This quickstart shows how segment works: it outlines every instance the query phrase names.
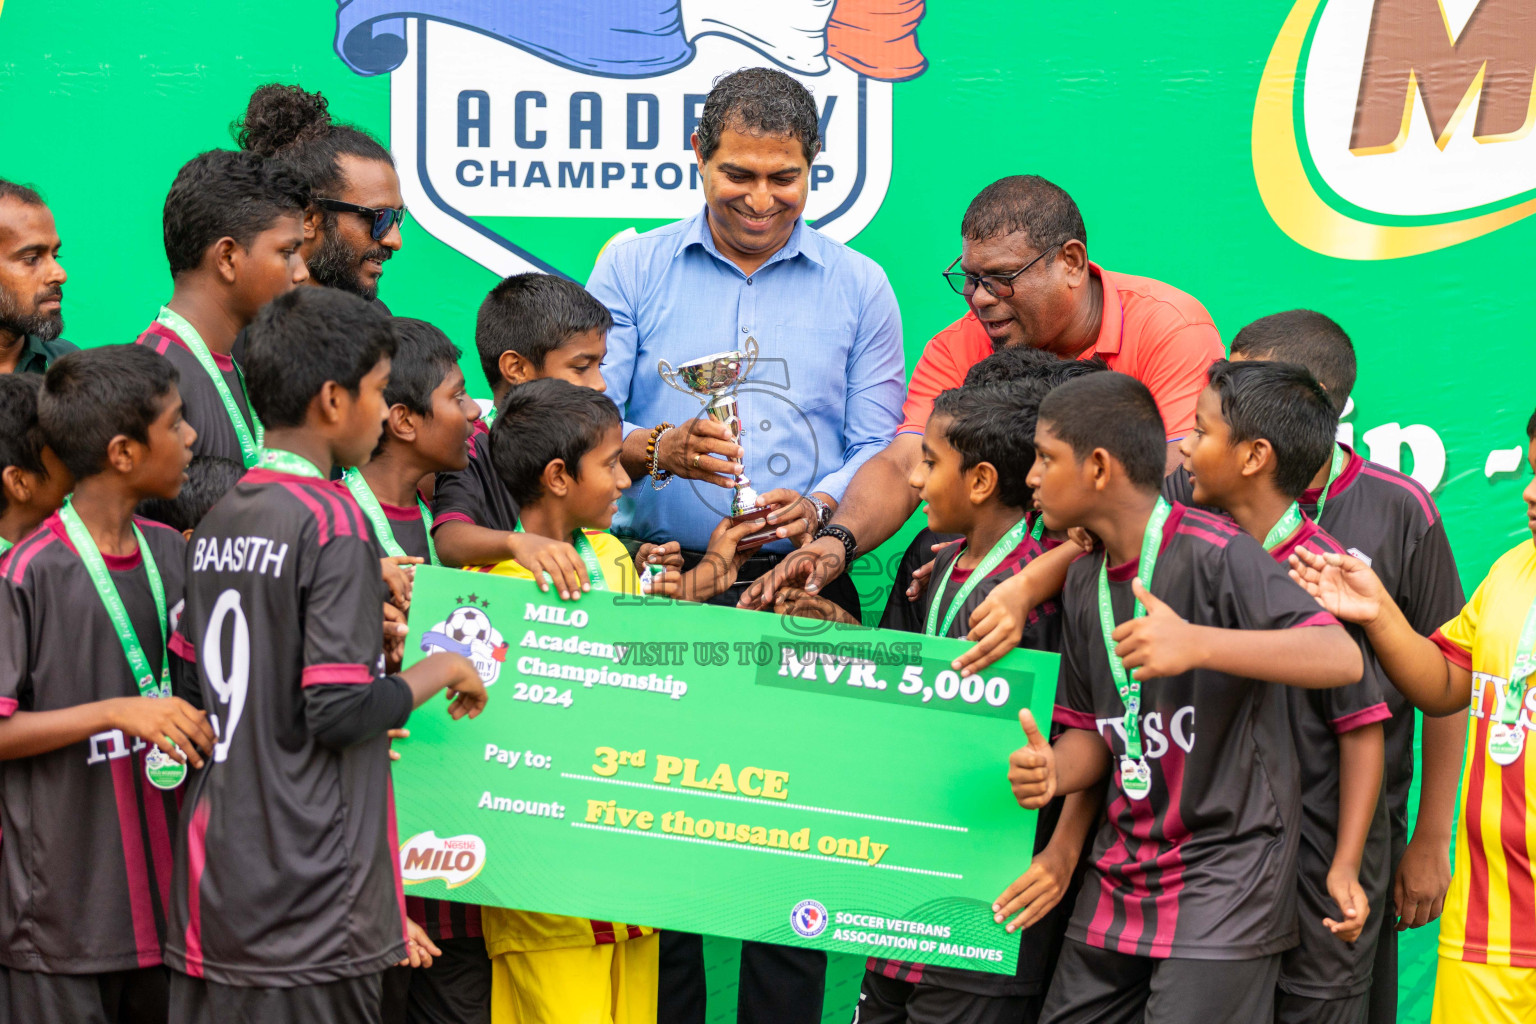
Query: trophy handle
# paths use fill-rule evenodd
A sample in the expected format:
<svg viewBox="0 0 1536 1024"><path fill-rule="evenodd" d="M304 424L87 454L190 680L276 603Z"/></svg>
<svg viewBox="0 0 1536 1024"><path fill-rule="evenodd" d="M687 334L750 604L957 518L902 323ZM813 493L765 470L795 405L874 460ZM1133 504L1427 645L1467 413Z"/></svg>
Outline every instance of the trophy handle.
<svg viewBox="0 0 1536 1024"><path fill-rule="evenodd" d="M747 379L758 360L759 351L755 336L749 335L742 348L744 359L744 366L738 380Z"/></svg>
<svg viewBox="0 0 1536 1024"><path fill-rule="evenodd" d="M676 390L691 396L697 397L696 393L691 389L679 384L675 377L676 371L666 359L660 359L658 365L658 372L663 381Z"/></svg>

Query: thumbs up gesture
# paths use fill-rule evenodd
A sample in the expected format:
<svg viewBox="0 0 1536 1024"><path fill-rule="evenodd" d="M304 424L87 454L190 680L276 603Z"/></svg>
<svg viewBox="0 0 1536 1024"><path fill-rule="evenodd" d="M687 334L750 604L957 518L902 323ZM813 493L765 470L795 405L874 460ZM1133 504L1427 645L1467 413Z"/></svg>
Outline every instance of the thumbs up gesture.
<svg viewBox="0 0 1536 1024"><path fill-rule="evenodd" d="M1019 713L1020 722L1027 741L1026 745L1014 751L1009 758L1009 779L1016 799L1022 808L1033 810L1041 808L1054 797L1057 783L1054 749L1038 729L1029 709L1021 709Z"/></svg>
<svg viewBox="0 0 1536 1024"><path fill-rule="evenodd" d="M1116 652L1127 670L1138 681L1179 675L1201 664L1201 656L1196 643L1197 631L1168 605L1150 593L1138 578L1132 582L1133 592L1146 609L1146 615L1123 623L1114 630L1111 638L1117 643Z"/></svg>

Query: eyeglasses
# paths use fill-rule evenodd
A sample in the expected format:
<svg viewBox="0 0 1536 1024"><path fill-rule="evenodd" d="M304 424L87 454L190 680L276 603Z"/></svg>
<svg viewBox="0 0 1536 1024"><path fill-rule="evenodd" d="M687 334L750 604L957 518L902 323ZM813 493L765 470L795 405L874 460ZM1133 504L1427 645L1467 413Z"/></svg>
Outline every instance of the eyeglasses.
<svg viewBox="0 0 1536 1024"><path fill-rule="evenodd" d="M967 298L971 297L979 285L995 298L1010 298L1013 293L1013 281L1062 244L1058 243L1048 247L1023 267L1011 274L1005 275L979 275L953 269L962 257L957 257L942 274L955 292Z"/></svg>
<svg viewBox="0 0 1536 1024"><path fill-rule="evenodd" d="M326 198L317 198L312 201L321 208L338 212L357 213L371 220L370 235L376 241L381 241L394 226L403 222L405 208L371 208L339 200Z"/></svg>

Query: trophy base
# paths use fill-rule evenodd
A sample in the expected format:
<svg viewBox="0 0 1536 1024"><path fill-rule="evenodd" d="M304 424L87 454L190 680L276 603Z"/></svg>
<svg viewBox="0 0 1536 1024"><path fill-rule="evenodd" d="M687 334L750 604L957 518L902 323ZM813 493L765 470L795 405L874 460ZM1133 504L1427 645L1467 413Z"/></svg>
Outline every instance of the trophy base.
<svg viewBox="0 0 1536 1024"><path fill-rule="evenodd" d="M776 534L777 526L750 534L737 544L738 552L756 550L771 541L778 539ZM769 513L777 509L778 505L758 505L729 517L733 526L741 523L763 518Z"/></svg>

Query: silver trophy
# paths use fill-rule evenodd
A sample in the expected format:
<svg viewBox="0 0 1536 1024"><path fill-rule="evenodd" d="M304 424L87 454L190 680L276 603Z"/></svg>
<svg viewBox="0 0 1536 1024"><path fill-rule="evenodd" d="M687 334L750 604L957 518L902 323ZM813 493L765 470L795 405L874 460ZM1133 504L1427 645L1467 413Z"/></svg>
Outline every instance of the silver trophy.
<svg viewBox="0 0 1536 1024"><path fill-rule="evenodd" d="M712 354L673 367L665 358L658 362L658 371L663 380L673 388L704 401L704 415L727 426L734 441L740 446L742 432L738 401L733 389L750 374L758 358L758 348L755 338L748 336L742 349ZM731 506L731 516L737 523L765 515L773 506L761 505L748 477L744 474L737 480ZM761 545L774 537L773 530L749 536L738 548L745 549Z"/></svg>

